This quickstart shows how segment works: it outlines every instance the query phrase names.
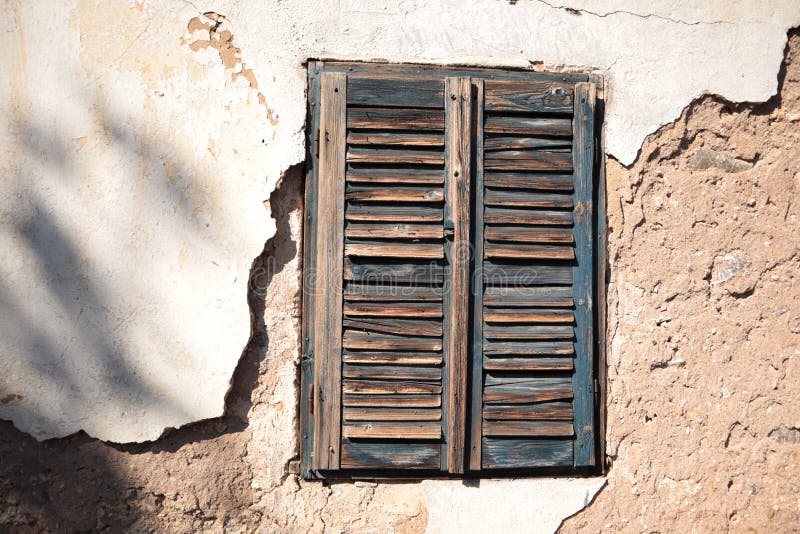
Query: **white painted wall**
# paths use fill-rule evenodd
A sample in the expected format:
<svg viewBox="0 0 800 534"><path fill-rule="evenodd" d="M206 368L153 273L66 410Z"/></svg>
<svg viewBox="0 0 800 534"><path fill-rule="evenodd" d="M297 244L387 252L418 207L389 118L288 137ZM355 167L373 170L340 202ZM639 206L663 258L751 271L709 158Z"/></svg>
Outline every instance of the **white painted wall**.
<svg viewBox="0 0 800 534"><path fill-rule="evenodd" d="M0 270L0 415L41 440L82 430L105 441L126 442L156 439L165 428L220 415L231 376L250 332L246 295L249 268L275 229L263 205L284 170L304 158L305 58L312 57L522 66L541 60L549 68L591 68L607 74L606 150L626 164L632 162L645 135L677 117L685 105L707 91L735 101L762 101L775 93L787 28L800 23L800 3L791 0L712 2L699 9L694 1L610 2L519 0L515 5L500 0L302 1L27 1L7 1L7 23L0 42L7 63L0 80L0 248L5 252ZM208 10L225 16L211 40L213 21L199 16ZM590 11L568 11L557 6L587 7Z"/></svg>

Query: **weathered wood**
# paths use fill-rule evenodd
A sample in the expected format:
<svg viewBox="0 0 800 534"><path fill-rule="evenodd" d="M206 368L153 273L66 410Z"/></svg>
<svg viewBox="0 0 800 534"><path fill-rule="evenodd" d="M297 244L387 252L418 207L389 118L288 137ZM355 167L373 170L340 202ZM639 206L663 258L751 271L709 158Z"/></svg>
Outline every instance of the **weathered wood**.
<svg viewBox="0 0 800 534"><path fill-rule="evenodd" d="M472 274L472 321L471 388L469 396L469 429L467 446L467 462L469 470L476 471L481 468L482 400L480 392L482 388L483 374L482 362L483 358L483 340L481 334L483 323L483 277ZM484 229L483 213L484 209L484 160L485 138L483 134L485 89L483 80L472 80L476 90L473 122L475 134L474 139L474 160L475 175L473 179L474 189L474 204L472 228L474 252L474 268L479 268L483 257Z"/></svg>
<svg viewBox="0 0 800 534"><path fill-rule="evenodd" d="M403 243L381 242L347 242L345 245L345 256L354 257L397 258L440 259L444 257L444 251L442 243Z"/></svg>
<svg viewBox="0 0 800 534"><path fill-rule="evenodd" d="M521 405L486 405L483 415L486 420L538 420L571 421L573 416L573 412L571 403L565 402L557 402L553 403L548 403Z"/></svg>
<svg viewBox="0 0 800 534"><path fill-rule="evenodd" d="M372 238L395 239L441 239L443 236L443 229L441 224L388 223L366 223L348 222L345 228L345 238ZM571 231L569 234L571 240Z"/></svg>
<svg viewBox="0 0 800 534"><path fill-rule="evenodd" d="M352 147L347 150L347 163L391 164L443 165L444 161L444 155L442 151L438 150L409 150L382 148L372 148ZM569 166L571 167L571 156Z"/></svg>
<svg viewBox="0 0 800 534"><path fill-rule="evenodd" d="M594 144L594 112L596 88L593 83L579 83L575 87L574 139L575 197L574 222L576 260L574 290L575 295L576 347L575 372L573 383L576 439L574 453L575 466L595 466L594 389L593 362L594 347L593 332L594 325L593 310L594 287L593 237L593 182Z"/></svg>
<svg viewBox="0 0 800 534"><path fill-rule="evenodd" d="M487 469L525 468L571 466L573 462L573 452L572 441L568 439L522 439L484 438L483 443L483 461L482 466Z"/></svg>
<svg viewBox="0 0 800 534"><path fill-rule="evenodd" d="M505 376L499 377L490 373L486 377L483 395L483 403L500 404L521 404L559 400L567 400L572 399L572 387L570 378L552 377L541 377L521 376L509 377Z"/></svg>
<svg viewBox="0 0 800 534"><path fill-rule="evenodd" d="M549 228L518 226L487 226L485 229L485 238L490 241L494 241L518 243L557 244L572 244L574 241L572 230L563 228Z"/></svg>
<svg viewBox="0 0 800 534"><path fill-rule="evenodd" d="M403 109L370 107L372 108L350 108L347 112L347 124L349 128L400 130L444 130L444 114L442 110L426 109Z"/></svg>
<svg viewBox="0 0 800 534"><path fill-rule="evenodd" d="M440 460L440 445L436 443L413 443L369 442L344 439L342 443L341 464L342 469L382 469L391 468L414 469L438 469Z"/></svg>
<svg viewBox="0 0 800 534"><path fill-rule="evenodd" d="M485 207L484 219L486 224L510 224L533 225L557 225L568 226L572 225L572 214L567 211L560 211L529 209L520 209L493 207Z"/></svg>
<svg viewBox="0 0 800 534"><path fill-rule="evenodd" d="M572 267L568 266L524 264L487 260L483 264L483 278L486 285L509 286L516 286L556 284L572 284ZM501 301L494 301L499 305L506 305ZM530 306L537 306L537 304L530 304ZM519 306L525 306L521 302ZM489 304L488 300L483 302Z"/></svg>
<svg viewBox="0 0 800 534"><path fill-rule="evenodd" d="M440 365L442 362L442 354L434 352L361 352L345 351L343 354L343 361L347 364L381 364L404 365Z"/></svg>
<svg viewBox="0 0 800 534"><path fill-rule="evenodd" d="M574 320L572 311L555 310L536 308L487 308L484 313L486 323L567 323L572 324Z"/></svg>
<svg viewBox="0 0 800 534"><path fill-rule="evenodd" d="M538 421L493 421L485 420L483 424L483 434L488 437L492 436L497 437L570 437L574 436L573 422Z"/></svg>
<svg viewBox="0 0 800 534"><path fill-rule="evenodd" d="M314 299L315 377L316 390L314 395L315 439L313 468L318 469L339 469L340 445L342 322L342 289L343 225L345 170L345 129L346 75L326 73L321 76L320 127L320 146L318 186L318 197L325 200L317 204L316 270L317 274L315 288L323 288L321 294Z"/></svg>
<svg viewBox="0 0 800 534"><path fill-rule="evenodd" d="M570 246L544 245L514 244L506 243L502 244L494 243L485 243L484 258L507 259L558 260L569 260L574 259L574 249Z"/></svg>
<svg viewBox="0 0 800 534"><path fill-rule="evenodd" d="M522 357L512 358L495 358L486 356L483 360L483 368L487 371L572 371L574 367L573 357L552 358L544 357L526 358Z"/></svg>
<svg viewBox="0 0 800 534"><path fill-rule="evenodd" d="M494 306L510 306L533 307L543 306L554 307L568 307L573 305L572 287L488 287L484 299L485 305ZM561 281L552 283L571 283L572 279L570 276L568 282Z"/></svg>
<svg viewBox="0 0 800 534"><path fill-rule="evenodd" d="M367 408L345 407L343 412L345 420L350 421L441 421L441 409L435 408L430 409L420 408Z"/></svg>
<svg viewBox="0 0 800 534"><path fill-rule="evenodd" d="M566 138L557 138L504 136L498 137L487 137L484 141L484 146L487 153L501 150L540 149L554 149L571 150L572 144L570 139Z"/></svg>
<svg viewBox="0 0 800 534"><path fill-rule="evenodd" d="M353 394L369 395L374 394L379 395L396 394L429 394L440 395L442 390L441 385L436 383L419 381L388 381L366 380L357 380L345 379L343 382L343 392Z"/></svg>
<svg viewBox="0 0 800 534"><path fill-rule="evenodd" d="M514 373L487 373L485 380L485 384L487 388L510 385L522 385L526 387L568 387L571 383L570 377L543 377L530 374L521 375Z"/></svg>
<svg viewBox="0 0 800 534"><path fill-rule="evenodd" d="M380 350L405 351L438 351L442 350L442 343L440 339L436 338L414 337L383 334L377 334L354 331L349 329L344 331L343 340L343 348L350 349Z"/></svg>
<svg viewBox="0 0 800 534"><path fill-rule="evenodd" d="M565 83L556 83L548 81L529 81L487 80L486 85L485 110L490 111L515 111L561 113L571 113L573 109L573 87Z"/></svg>
<svg viewBox="0 0 800 534"><path fill-rule="evenodd" d="M572 156L569 151L547 150L504 150L485 153L485 168L491 170L536 171L551 171L572 172Z"/></svg>
<svg viewBox="0 0 800 534"><path fill-rule="evenodd" d="M493 188L510 188L540 190L569 191L573 191L573 178L571 174L539 174L508 172L487 172L485 178L485 186Z"/></svg>
<svg viewBox="0 0 800 534"><path fill-rule="evenodd" d="M347 407L382 407L405 408L433 408L441 406L441 396L437 394L346 394L343 397L343 405Z"/></svg>
<svg viewBox="0 0 800 534"><path fill-rule="evenodd" d="M343 436L347 438L384 439L439 439L441 436L441 423L437 422L379 422L357 423L347 423L343 425L342 432Z"/></svg>
<svg viewBox="0 0 800 534"><path fill-rule="evenodd" d="M573 208L573 200L571 195L548 193L538 193L526 191L514 191L502 189L498 190L491 189L487 189L485 196L485 204L489 206L512 207L545 208Z"/></svg>
<svg viewBox="0 0 800 534"><path fill-rule="evenodd" d="M395 132L373 132L351 131L347 136L347 141L348 145L365 146L394 146L417 147L444 147L444 137L442 134Z"/></svg>
<svg viewBox="0 0 800 534"><path fill-rule="evenodd" d="M445 145L446 160L445 167L445 210L446 220L452 223L453 233L446 246L447 259L450 269L449 291L445 295L445 353L447 357L446 403L445 408L446 419L447 467L448 473L464 473L466 426L468 337L462 329L469 321L469 266L470 226L469 222L470 200L473 107L472 84L470 78L445 78L445 114L446 118Z"/></svg>
<svg viewBox="0 0 800 534"><path fill-rule="evenodd" d="M399 283L406 282L422 284L441 282L444 278L444 267L440 262L431 260L423 260L419 262L383 263L376 261L366 262L356 258L345 258L344 275L346 280L374 283Z"/></svg>
<svg viewBox="0 0 800 534"><path fill-rule="evenodd" d="M534 118L519 116L512 116L488 114L485 119L484 133L499 133L532 136L572 136L572 121L568 118Z"/></svg>
<svg viewBox="0 0 800 534"><path fill-rule="evenodd" d="M444 173L443 169L424 167L417 168L397 167L349 166L346 171L346 178L348 182L357 183L379 183L402 184L444 184Z"/></svg>
<svg viewBox="0 0 800 534"><path fill-rule="evenodd" d="M348 302L344 306L344 315L351 317L419 317L442 318L442 304L431 302L405 302L383 303Z"/></svg>
<svg viewBox="0 0 800 534"><path fill-rule="evenodd" d="M408 335L428 337L442 337L442 325L441 321L429 320L399 319L395 318L362 318L356 319L346 318L343 323L346 328L353 329L358 329L373 332L403 335Z"/></svg>
<svg viewBox="0 0 800 534"><path fill-rule="evenodd" d="M344 297L345 301L368 301L372 302L381 301L429 301L434 302L442 300L443 290L441 287L412 285L407 286L394 284L390 285L373 285L350 282L345 285L345 293Z"/></svg>
<svg viewBox="0 0 800 534"><path fill-rule="evenodd" d="M386 206L380 205L348 203L345 215L346 220L351 221L399 222L441 222L443 219L443 211L441 207L421 206L404 206L392 205Z"/></svg>
<svg viewBox="0 0 800 534"><path fill-rule="evenodd" d="M484 348L484 354L489 355L539 355L543 356L550 355L556 356L561 355L570 355L574 354L573 343L555 342L542 342L518 341L516 342L486 342Z"/></svg>
<svg viewBox="0 0 800 534"><path fill-rule="evenodd" d="M441 380L442 372L440 368L434 367L420 367L389 365L367 365L345 364L343 367L343 376L346 378L365 379L410 380L437 381Z"/></svg>
<svg viewBox="0 0 800 534"><path fill-rule="evenodd" d="M348 105L361 106L371 106L420 107L442 108L444 87L441 78L412 76L404 76L382 77L376 76L364 77L355 75L348 78L348 90L347 101Z"/></svg>
<svg viewBox="0 0 800 534"><path fill-rule="evenodd" d="M349 186L344 197L349 201L364 202L394 202L405 203L412 202L433 203L442 202L444 198L444 194L442 188L432 187L393 187L385 186L381 187L359 186Z"/></svg>
<svg viewBox="0 0 800 534"><path fill-rule="evenodd" d="M523 326L513 325L500 325L486 324L483 329L485 339L505 339L528 340L563 339L572 339L574 336L573 327L568 325L527 325Z"/></svg>

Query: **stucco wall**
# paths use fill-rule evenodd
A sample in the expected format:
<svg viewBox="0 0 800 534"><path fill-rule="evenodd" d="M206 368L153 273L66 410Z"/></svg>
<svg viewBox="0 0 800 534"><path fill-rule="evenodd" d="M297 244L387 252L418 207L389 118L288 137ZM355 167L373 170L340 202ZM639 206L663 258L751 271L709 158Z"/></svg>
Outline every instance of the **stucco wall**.
<svg viewBox="0 0 800 534"><path fill-rule="evenodd" d="M731 100L765 100L776 91L787 28L800 22L796 3L732 2L705 10L675 2L655 2L649 12L632 2L560 6L559 2L487 0L469 3L247 2L63 2L8 2L9 24L0 41L10 57L6 76L0 77L3 171L0 240L8 258L0 266L0 420L0 438L0 525L23 529L156 528L178 530L237 528L270 531L444 531L447 525L548 530L589 502L605 480L335 484L305 483L289 472L297 448L296 422L302 186L304 98L304 58L329 57L595 68L607 76L608 205L610 242L608 448L613 468L595 503L566 523L565 530L784 529L800 523L798 488L798 346L796 193L800 80L797 37L787 53L780 95L762 105L735 105L715 96L693 100L707 90ZM646 134L677 118L647 140L630 168Z"/></svg>

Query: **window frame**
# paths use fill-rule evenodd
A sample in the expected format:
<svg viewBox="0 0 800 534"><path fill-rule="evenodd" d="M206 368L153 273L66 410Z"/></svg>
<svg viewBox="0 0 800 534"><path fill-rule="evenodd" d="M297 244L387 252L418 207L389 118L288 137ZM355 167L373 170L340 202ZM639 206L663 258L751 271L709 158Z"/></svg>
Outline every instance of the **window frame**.
<svg viewBox="0 0 800 534"><path fill-rule="evenodd" d="M306 310L309 306L309 295L303 290L303 308L301 330L300 394L299 417L300 466L302 476L307 479L338 479L351 480L359 478L402 479L483 478L566 475L588 475L606 472L605 452L606 398L606 308L607 260L605 162L603 147L604 88L602 76L594 73L552 73L513 68L493 68L337 61L309 60L307 64L308 83L306 135L305 190L302 269L304 289L306 285L306 273L315 271L316 228L312 215L318 209L315 188L319 163L319 79L322 72L378 74L393 74L407 76L430 74L439 77L471 76L488 77L496 75L509 80L529 81L534 77L571 83L588 82L595 84L597 92L595 111L594 158L592 184L593 210L593 257L594 293L592 374L594 382L594 407L595 465L590 467L522 468L469 471L457 475L439 470L367 469L341 469L323 472L312 469L310 461L314 442L314 423L310 408L313 404L314 378L314 359L309 347L309 327ZM467 414L466 425L469 428L470 403L472 384L466 379L468 393L463 402ZM469 287L470 301L474 288ZM463 446L466 450L469 444L468 439ZM469 456L465 449L464 456Z"/></svg>

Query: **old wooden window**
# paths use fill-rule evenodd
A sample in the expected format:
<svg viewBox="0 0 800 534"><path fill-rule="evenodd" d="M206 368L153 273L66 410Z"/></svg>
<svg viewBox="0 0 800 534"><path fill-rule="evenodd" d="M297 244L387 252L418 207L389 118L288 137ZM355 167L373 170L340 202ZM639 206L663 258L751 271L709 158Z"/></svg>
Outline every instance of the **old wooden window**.
<svg viewBox="0 0 800 534"><path fill-rule="evenodd" d="M309 109L301 416L302 472L307 478L366 474L416 476L488 473L549 468L580 470L598 465L597 352L596 348L598 253L598 166L596 154L596 80L587 75L346 63L309 63Z"/></svg>

